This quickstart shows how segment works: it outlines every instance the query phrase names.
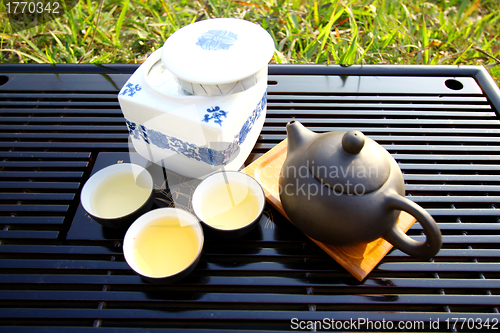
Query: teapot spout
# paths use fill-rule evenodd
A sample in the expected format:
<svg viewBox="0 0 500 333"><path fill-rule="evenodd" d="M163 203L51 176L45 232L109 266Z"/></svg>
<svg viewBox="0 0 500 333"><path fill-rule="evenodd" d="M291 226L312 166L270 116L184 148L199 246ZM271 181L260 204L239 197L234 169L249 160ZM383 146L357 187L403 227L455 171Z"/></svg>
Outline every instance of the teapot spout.
<svg viewBox="0 0 500 333"><path fill-rule="evenodd" d="M288 143L288 147L287 149L288 155L292 154L295 150L303 146L308 145L315 139L318 134L311 131L305 127L298 121L292 119L286 126L287 135Z"/></svg>

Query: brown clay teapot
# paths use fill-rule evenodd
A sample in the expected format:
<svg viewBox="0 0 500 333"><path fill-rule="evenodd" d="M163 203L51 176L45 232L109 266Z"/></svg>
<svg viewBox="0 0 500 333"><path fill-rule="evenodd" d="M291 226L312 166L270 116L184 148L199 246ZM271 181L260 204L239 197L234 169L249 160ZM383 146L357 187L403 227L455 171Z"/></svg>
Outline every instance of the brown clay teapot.
<svg viewBox="0 0 500 333"><path fill-rule="evenodd" d="M405 197L405 186L401 170L392 156L380 145L359 131L333 132L318 134L306 129L300 122L293 120L287 124L287 132L288 140L287 157L282 167L279 181L281 202L286 213L293 223L303 232L314 239L327 244L343 246L352 246L372 241L381 237L409 255L428 259L438 253L442 244L441 232L431 215L421 207ZM426 242L418 242L410 238L398 227L397 222L401 209L414 216L421 224L427 237Z"/></svg>

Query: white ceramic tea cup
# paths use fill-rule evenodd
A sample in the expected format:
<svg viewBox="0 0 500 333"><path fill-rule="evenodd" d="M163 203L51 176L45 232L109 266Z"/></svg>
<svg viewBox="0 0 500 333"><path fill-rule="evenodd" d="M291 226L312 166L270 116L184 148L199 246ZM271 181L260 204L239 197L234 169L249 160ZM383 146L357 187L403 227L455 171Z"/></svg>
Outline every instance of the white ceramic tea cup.
<svg viewBox="0 0 500 333"><path fill-rule="evenodd" d="M119 163L103 168L91 176L82 188L81 197L81 202L84 209L93 219L105 227L116 228L126 228L137 218L151 209L153 205L154 201L153 180L151 174L143 167L139 165L130 163Z"/></svg>
<svg viewBox="0 0 500 333"><path fill-rule="evenodd" d="M206 231L222 238L234 238L243 236L252 230L257 224L262 214L265 204L265 195L261 186L255 179L248 175L237 171L224 171L215 173L207 177L198 185L193 194L192 201L192 206L196 216L202 221Z"/></svg>
<svg viewBox="0 0 500 333"><path fill-rule="evenodd" d="M159 208L151 211L141 216L129 227L124 238L123 251L126 261L133 270L146 280L152 282L169 283L177 281L188 275L196 266L200 259L204 241L204 236L202 228L197 218L187 211L177 208Z"/></svg>

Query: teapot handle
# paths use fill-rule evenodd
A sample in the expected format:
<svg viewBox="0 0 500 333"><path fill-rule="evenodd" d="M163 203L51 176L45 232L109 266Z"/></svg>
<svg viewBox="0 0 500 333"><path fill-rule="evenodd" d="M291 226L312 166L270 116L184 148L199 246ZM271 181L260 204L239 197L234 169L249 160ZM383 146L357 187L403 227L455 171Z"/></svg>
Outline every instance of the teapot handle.
<svg viewBox="0 0 500 333"><path fill-rule="evenodd" d="M439 251L442 245L442 235L433 217L423 208L414 202L394 192L387 197L386 206L389 209L405 211L416 218L421 224L426 235L426 242L419 242L414 240L405 234L399 227L396 222L393 227L383 238L395 246L395 247L412 256L428 259L436 255Z"/></svg>

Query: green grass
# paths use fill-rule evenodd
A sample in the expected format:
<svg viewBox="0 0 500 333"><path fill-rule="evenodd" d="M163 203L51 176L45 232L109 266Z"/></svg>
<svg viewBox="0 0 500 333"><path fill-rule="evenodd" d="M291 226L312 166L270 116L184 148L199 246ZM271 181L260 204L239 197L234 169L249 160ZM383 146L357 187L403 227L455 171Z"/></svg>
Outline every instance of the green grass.
<svg viewBox="0 0 500 333"><path fill-rule="evenodd" d="M10 26L4 5L0 3L0 59L1 63L140 63L154 50L162 46L168 36L183 26L199 20L218 17L234 17L249 20L261 25L274 37L276 48L273 63L312 64L477 64L486 66L497 82L500 75L500 2L496 0L454 0L424 1L413 0L337 1L298 0L282 1L232 1L210 0L203 1L115 0L100 1L80 0L76 6L62 17L39 26L16 32Z"/></svg>

